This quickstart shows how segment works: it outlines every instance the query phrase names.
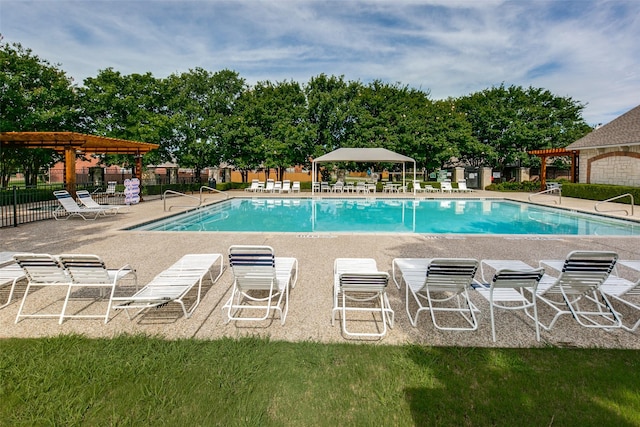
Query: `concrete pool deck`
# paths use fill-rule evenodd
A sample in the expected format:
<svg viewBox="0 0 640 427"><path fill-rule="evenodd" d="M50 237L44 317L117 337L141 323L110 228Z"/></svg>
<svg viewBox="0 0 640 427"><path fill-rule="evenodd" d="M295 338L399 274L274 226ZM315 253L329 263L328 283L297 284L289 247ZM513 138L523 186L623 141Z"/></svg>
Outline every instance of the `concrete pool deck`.
<svg viewBox="0 0 640 427"><path fill-rule="evenodd" d="M563 259L573 250L614 250L623 259L640 259L640 237L506 236L381 234L317 233L224 233L128 231L124 228L174 214L180 210L164 212L162 200L149 200L133 207L127 212L93 221L72 218L67 221L42 221L0 230L1 252L88 253L100 255L111 269L128 263L137 270L139 284L143 285L183 255L189 253L225 253L232 244L265 244L274 247L277 256L297 257L299 264L298 284L290 295L290 307L285 326L278 318L260 322L224 323L222 307L229 295L233 279L230 269L226 270L218 282L205 287L202 302L190 319L183 318L180 308L173 304L149 311L131 320L122 311L112 311L109 323L94 319L68 319L60 326L57 319L24 319L14 324L24 284L11 304L0 310L0 337L41 337L75 333L93 337L111 337L121 334L145 334L173 339L186 338L209 339L250 335L269 336L272 340L336 342L371 342L385 344L415 343L438 346L533 347L546 345L575 347L640 348L639 335L621 330L599 330L583 328L567 315L560 319L551 332L542 331L542 342L536 342L533 324L521 311L511 312L498 311L496 317L497 343L492 342L488 305L481 297L472 291L472 300L480 309L478 330L473 332L440 331L434 328L428 313L422 313L416 329L410 325L405 309L405 291L390 284L388 294L396 319L395 325L382 340L356 340L343 337L339 323L331 325L333 262L338 257L374 258L380 270L391 272L392 259L399 257L467 257L481 259L519 259L535 266L540 259ZM494 198L527 201L529 194L475 191L471 193L450 194L426 193L424 198ZM51 302L60 303L65 293L60 289L41 289L29 296L29 310L46 308ZM560 207L594 213L595 202L563 197ZM609 214L621 218L630 218L619 211L627 205L608 204L602 209L618 211ZM230 195L237 197L269 197L274 195L232 191ZM534 200L553 207L555 196L538 196ZM414 197L412 195L376 193L374 197ZM92 309L104 311L107 303L98 301ZM637 208L632 220L640 221L640 213ZM223 197L211 195L210 202ZM303 192L300 197L309 197L310 193ZM6 286L0 296L6 298ZM354 198L358 195L336 195Z"/></svg>

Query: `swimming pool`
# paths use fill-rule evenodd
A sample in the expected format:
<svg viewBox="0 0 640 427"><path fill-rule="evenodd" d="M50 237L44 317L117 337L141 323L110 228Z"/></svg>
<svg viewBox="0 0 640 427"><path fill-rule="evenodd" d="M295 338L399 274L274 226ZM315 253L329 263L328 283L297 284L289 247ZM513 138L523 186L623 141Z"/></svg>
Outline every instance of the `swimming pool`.
<svg viewBox="0 0 640 427"><path fill-rule="evenodd" d="M202 208L132 228L136 230L163 231L276 232L307 233L312 232L464 234L511 234L630 236L640 236L640 223L587 214L561 209L503 200L451 199L423 200L350 198L346 199L274 198L234 198Z"/></svg>

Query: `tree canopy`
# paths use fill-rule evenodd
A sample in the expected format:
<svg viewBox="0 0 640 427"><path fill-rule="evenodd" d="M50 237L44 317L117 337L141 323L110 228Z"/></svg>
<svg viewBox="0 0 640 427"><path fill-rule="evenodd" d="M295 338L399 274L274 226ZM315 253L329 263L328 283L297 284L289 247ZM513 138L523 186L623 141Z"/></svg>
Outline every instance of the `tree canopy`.
<svg viewBox="0 0 640 427"><path fill-rule="evenodd" d="M297 165L309 165L312 159L341 147L383 147L414 158L418 168L429 171L457 165L488 166L499 170L513 165L530 166L539 160L526 154L533 149L564 147L592 130L582 118L583 104L570 98L557 96L542 88L500 85L458 98L432 100L428 91L414 89L399 83L346 81L343 76L316 75L304 84L293 81L261 81L250 87L237 72L230 70L212 72L199 68L159 79L150 73L125 75L110 68L100 71L96 77L87 78L78 89L59 67L39 58L18 44L2 44L0 48L0 99L1 103L0 126L2 131L51 131L72 130L112 137L158 143L161 149L145 155L144 164L170 161L199 170L225 162L246 173L256 169L276 169L281 180L286 167ZM2 177L19 170L32 175L58 159L50 152L4 150L0 155ZM131 159L121 156L108 156L103 159L106 164L132 165Z"/></svg>

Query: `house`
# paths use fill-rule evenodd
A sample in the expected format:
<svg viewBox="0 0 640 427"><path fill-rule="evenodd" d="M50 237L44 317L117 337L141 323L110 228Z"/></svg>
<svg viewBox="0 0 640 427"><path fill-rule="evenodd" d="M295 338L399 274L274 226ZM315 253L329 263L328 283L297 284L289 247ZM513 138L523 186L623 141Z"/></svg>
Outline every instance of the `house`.
<svg viewBox="0 0 640 427"><path fill-rule="evenodd" d="M583 183L619 185L640 187L640 105L639 105L611 122L594 130L585 136L566 147L567 151L579 151L579 182Z"/></svg>

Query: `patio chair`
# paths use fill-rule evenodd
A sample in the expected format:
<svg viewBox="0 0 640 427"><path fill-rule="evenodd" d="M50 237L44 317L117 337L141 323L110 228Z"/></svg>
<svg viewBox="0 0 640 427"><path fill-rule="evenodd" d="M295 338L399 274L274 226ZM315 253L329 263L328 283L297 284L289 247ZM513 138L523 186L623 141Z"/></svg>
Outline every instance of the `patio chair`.
<svg viewBox="0 0 640 427"><path fill-rule="evenodd" d="M295 181L292 183L291 192L293 193L297 192L300 193L301 187L300 188L300 183L299 181Z"/></svg>
<svg viewBox="0 0 640 427"><path fill-rule="evenodd" d="M54 286L69 287L71 283L71 279L66 272L58 260L51 255L47 254L25 253L14 254L15 262L23 269L28 281L22 301L19 307L15 322L16 324L23 317L51 317L60 318L60 313L55 314L38 312L31 314L22 314L31 289L33 287L43 287Z"/></svg>
<svg viewBox="0 0 640 427"><path fill-rule="evenodd" d="M349 336L372 337L383 337L387 331L387 323L393 328L394 313L390 305L386 291L389 279L388 273L378 271L375 260L366 258L337 258L334 262L334 300L332 314L332 325L334 324L336 312L340 312L343 333ZM347 312L364 312L379 313L381 328L379 326L377 332L358 332L350 331L347 327ZM352 319L352 323L356 321Z"/></svg>
<svg viewBox="0 0 640 427"><path fill-rule="evenodd" d="M472 192L473 190L468 188L466 182L466 180L458 180L457 185L458 183L457 191L462 192Z"/></svg>
<svg viewBox="0 0 640 427"><path fill-rule="evenodd" d="M273 191L271 192L276 192L281 193L282 191L282 182L280 181L275 181Z"/></svg>
<svg viewBox="0 0 640 427"><path fill-rule="evenodd" d="M289 290L295 287L298 273L298 262L296 258L282 257L276 257L273 248L269 246L241 245L233 245L228 249L229 259L234 278L231 296L222 308L227 311L227 318L225 324L232 320L241 321L257 321L266 320L272 311L280 313L281 325L285 323L288 310ZM258 315L254 316L245 314L258 312Z"/></svg>
<svg viewBox="0 0 640 427"><path fill-rule="evenodd" d="M330 192L331 190L331 188L328 182L324 182L324 181L320 183L320 191L323 192Z"/></svg>
<svg viewBox="0 0 640 427"><path fill-rule="evenodd" d="M71 280L60 318L60 323L62 323L65 317L94 318L104 318L104 323L108 322L113 297L117 286L120 281L125 279L132 280L137 289L137 277L136 272L131 266L127 264L117 269L108 269L102 259L98 255L84 254L62 254L57 257L62 266ZM97 288L101 289L100 298L108 298L108 303L105 315L79 314L65 314L68 302L72 295L72 291L76 288Z"/></svg>
<svg viewBox="0 0 640 427"><path fill-rule="evenodd" d="M283 193L285 192L290 193L291 191L291 181L289 180L283 180L282 185L281 192Z"/></svg>
<svg viewBox="0 0 640 427"><path fill-rule="evenodd" d="M332 186L331 191L337 193L339 192L342 193L344 192L344 182L342 181L338 181Z"/></svg>
<svg viewBox="0 0 640 427"><path fill-rule="evenodd" d="M55 196L60 204L53 212L53 215L56 220L62 219L66 220L74 216L78 216L86 220L95 220L99 215L103 215L110 209L100 208L82 208L75 202L70 194L65 190L59 190L52 192Z"/></svg>
<svg viewBox="0 0 640 427"><path fill-rule="evenodd" d="M403 282L421 280L423 281L426 275L431 259L425 258L396 258L392 260L392 278L397 288L400 289Z"/></svg>
<svg viewBox="0 0 640 427"><path fill-rule="evenodd" d="M421 187L420 181L416 181L413 181L413 191L414 195L417 193L423 193L427 191L425 189Z"/></svg>
<svg viewBox="0 0 640 427"><path fill-rule="evenodd" d="M640 315L640 277L636 277L635 281L628 280L612 273L601 286L600 290L610 298L612 303L619 303L624 307L634 313L636 317L632 318L632 323L625 322L625 316L618 310L616 310L621 318L622 324L622 328L630 332L636 331L640 325L640 318L636 316ZM618 260L616 266L621 265L640 273L640 261L636 260Z"/></svg>
<svg viewBox="0 0 640 427"><path fill-rule="evenodd" d="M107 270L101 259L94 255L61 255L57 257L47 254L27 253L13 255L17 263L23 269L28 281L26 289L16 317L15 324L23 317L32 317L36 318L51 317L58 318L60 325L67 318L101 318L107 322L112 296L116 285L120 280L128 276L135 280L135 271L127 265L117 270ZM66 287L66 294L60 313L45 313L38 311L28 314L23 314L24 309L32 287ZM88 297L93 303L96 299L109 299L106 314L82 314L86 307L74 314L66 314L73 290L80 288L102 288L103 292L97 297L93 294ZM80 297L87 300L88 292L83 292ZM64 265L68 263L69 269Z"/></svg>
<svg viewBox="0 0 640 427"><path fill-rule="evenodd" d="M536 292L538 284L544 273L544 268L534 268L529 266L523 267L520 262L498 261L502 265L512 266L514 268L498 268L491 280L489 284L474 281L473 288L483 297L489 302L492 333L492 339L496 343L495 313L495 309L512 310L522 310L533 309L533 315L536 332L536 339L540 342L540 334L536 302ZM531 289L532 298L527 298L523 292L523 288ZM491 264L494 260L482 260L481 264L486 263Z"/></svg>
<svg viewBox="0 0 640 427"><path fill-rule="evenodd" d="M129 205L101 205L94 200L91 195L87 190L77 190L76 193L78 199L86 208L93 209L104 209L104 215L111 214L115 215L120 209L125 208L129 208Z"/></svg>
<svg viewBox="0 0 640 427"><path fill-rule="evenodd" d="M475 314L478 310L470 300L468 291L478 267L478 261L474 259L458 258L434 258L428 263L426 275L420 277L402 269L406 292L406 310L412 325L416 328L419 314L422 310L427 310L431 313L431 317L435 327L442 330L476 330L478 325ZM469 326L443 326L438 323L436 313L444 313L458 314ZM413 317L410 310L410 295L418 307Z"/></svg>
<svg viewBox="0 0 640 427"><path fill-rule="evenodd" d="M443 192L448 192L450 193L454 191L453 187L452 189L451 181L447 180L443 181L441 183L440 191Z"/></svg>
<svg viewBox="0 0 640 427"><path fill-rule="evenodd" d="M122 195L125 193L117 192L116 189L117 181L109 181L106 188L105 193L107 196L112 195L110 196Z"/></svg>
<svg viewBox="0 0 640 427"><path fill-rule="evenodd" d="M125 310L129 319L150 308L160 307L173 302L180 305L185 318L189 318L198 306L202 295L202 282L208 275L211 283L215 283L223 273L224 267L224 259L222 254L214 253L210 254L186 254L168 268L162 271L141 289L131 296L114 297L113 301L118 303L111 308ZM186 299L195 298L187 310ZM134 316L130 315L129 309L138 309ZM217 269L217 277L213 276L213 269ZM197 285L197 290L194 297L192 291Z"/></svg>
<svg viewBox="0 0 640 427"><path fill-rule="evenodd" d="M3 265L0 269L0 289L10 285L9 294L5 303L0 306L0 308L4 308L11 303L15 290L16 284L20 281L26 278L24 271L17 263L14 262Z"/></svg>
<svg viewBox="0 0 640 427"><path fill-rule="evenodd" d="M615 252L603 251L572 251L564 261L550 260L541 260L539 265L561 272L557 277L544 276L537 289L536 298L554 311L555 315L547 325L539 320L540 326L549 331L563 314L570 314L581 326L589 328L619 328L622 324L619 315L612 307L606 295L601 289L602 284L608 279L616 263L618 256Z"/></svg>
<svg viewBox="0 0 640 427"><path fill-rule="evenodd" d="M275 181L272 179L267 179L266 184L263 190L265 192L273 192L275 187Z"/></svg>
<svg viewBox="0 0 640 427"><path fill-rule="evenodd" d="M244 191L255 192L259 191L260 185L260 181L257 179L253 179L250 186L245 188Z"/></svg>

